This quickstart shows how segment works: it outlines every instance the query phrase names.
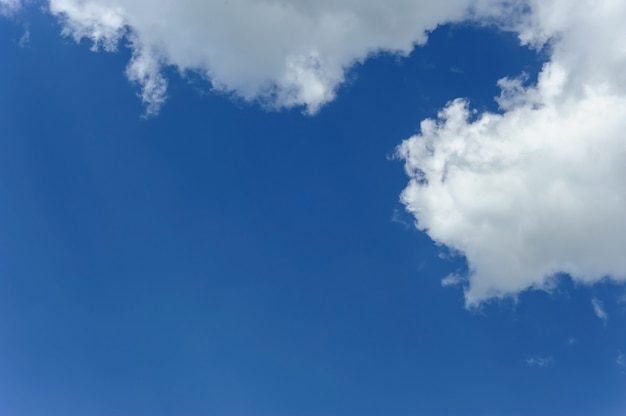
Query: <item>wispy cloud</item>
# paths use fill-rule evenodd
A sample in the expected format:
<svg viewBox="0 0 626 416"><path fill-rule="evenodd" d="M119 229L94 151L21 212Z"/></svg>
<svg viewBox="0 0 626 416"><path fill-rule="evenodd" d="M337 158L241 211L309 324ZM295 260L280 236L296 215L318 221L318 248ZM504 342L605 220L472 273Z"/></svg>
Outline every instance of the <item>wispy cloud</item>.
<svg viewBox="0 0 626 416"><path fill-rule="evenodd" d="M463 283L467 280L465 278L457 274L449 274L449 275L442 279L440 284L444 287L446 287L458 285Z"/></svg>
<svg viewBox="0 0 626 416"><path fill-rule="evenodd" d="M21 6L21 0L0 0L0 15L9 15L17 11Z"/></svg>
<svg viewBox="0 0 626 416"><path fill-rule="evenodd" d="M551 364L553 360L552 356L548 356L544 357L536 356L538 357L532 357L527 359L526 362L529 366L545 367Z"/></svg>
<svg viewBox="0 0 626 416"><path fill-rule="evenodd" d="M626 367L626 356L621 352L619 352L616 361L617 365L624 367Z"/></svg>
<svg viewBox="0 0 626 416"><path fill-rule="evenodd" d="M30 41L30 31L28 27L26 28L25 28L24 32L20 38L18 42L18 45L21 47L26 47Z"/></svg>
<svg viewBox="0 0 626 416"><path fill-rule="evenodd" d="M395 223L399 224L408 229L412 227L412 220L411 222L412 217L408 214L402 210L396 209L394 209L393 212L391 219L392 222Z"/></svg>
<svg viewBox="0 0 626 416"><path fill-rule="evenodd" d="M601 301L597 298L594 297L591 302L592 304L595 315L605 323L606 323L608 319L608 315L605 309L604 310L604 305L602 301Z"/></svg>

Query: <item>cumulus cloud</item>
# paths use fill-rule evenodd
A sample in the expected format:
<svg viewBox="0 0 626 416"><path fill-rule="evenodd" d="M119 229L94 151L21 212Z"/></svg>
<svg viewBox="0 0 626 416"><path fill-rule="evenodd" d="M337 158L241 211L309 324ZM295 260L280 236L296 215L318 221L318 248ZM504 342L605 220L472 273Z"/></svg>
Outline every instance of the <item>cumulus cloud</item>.
<svg viewBox="0 0 626 416"><path fill-rule="evenodd" d="M605 322L605 324L608 319L608 315L604 307L604 306L603 302L596 298L593 298L591 302L592 304L595 315L604 322Z"/></svg>
<svg viewBox="0 0 626 416"><path fill-rule="evenodd" d="M94 49L115 50L120 43L128 44L132 52L132 59L128 66L127 76L142 87L142 97L150 112L156 112L166 98L167 83L161 72L165 66L172 66L183 72L192 71L205 77L215 90L232 94L247 100L257 100L272 108L304 106L307 112L313 113L335 97L336 89L345 80L345 72L353 65L380 51L402 55L408 54L416 44L423 44L427 38L427 33L443 23L462 20L470 16L497 14L501 0L454 0L448 1L404 0L377 1L371 0L234 0L214 1L192 0L162 0L155 2L148 0L49 0L50 11L62 20L64 33L77 39L90 39Z"/></svg>
<svg viewBox="0 0 626 416"><path fill-rule="evenodd" d="M581 282L592 283L606 277L626 281L626 257L622 254L626 241L626 185L626 42L626 3L607 0L572 2L564 0L529 1L525 12L502 19L502 28L518 31L521 43L547 48L551 54L535 85L526 85L525 77L500 79L501 95L497 99L501 110L497 113L477 113L465 99L454 100L441 111L435 120L423 120L420 134L405 140L398 148L398 155L403 158L410 182L400 199L417 220L417 226L437 242L464 254L470 270L465 294L467 307L475 306L488 298L514 296L529 288L550 289L553 275L564 273Z"/></svg>
<svg viewBox="0 0 626 416"><path fill-rule="evenodd" d="M114 51L120 47L129 47L132 54L125 75L140 86L148 114L156 113L167 98L167 82L164 67L200 74L214 90L276 108L303 106L311 114L333 98L351 66L381 52L404 55L427 40L428 32L445 23L470 20L495 24L504 30L517 32L521 43L549 51L550 58L533 86L524 77L500 79L499 113L476 113L466 99L453 100L435 119L422 121L421 133L405 141L398 149L411 180L400 199L417 219L417 226L436 242L466 256L469 268L465 294L468 307L493 297L513 296L529 288L552 288L551 277L563 272L589 284L605 277L626 281L626 259L620 248L626 244L626 190L623 179L626 175L626 30L626 3L613 0L457 0L443 1L421 0L226 0L222 1L176 0L48 0L49 11L61 21L64 35L89 40L94 50ZM20 6L19 0L0 0L0 6L6 13Z"/></svg>

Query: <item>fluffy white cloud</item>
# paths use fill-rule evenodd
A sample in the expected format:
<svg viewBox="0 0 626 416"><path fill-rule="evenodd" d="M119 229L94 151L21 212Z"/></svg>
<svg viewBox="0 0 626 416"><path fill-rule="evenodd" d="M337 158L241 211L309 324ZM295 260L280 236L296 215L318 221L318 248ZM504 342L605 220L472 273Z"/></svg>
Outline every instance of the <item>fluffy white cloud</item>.
<svg viewBox="0 0 626 416"><path fill-rule="evenodd" d="M525 86L523 79L501 79L500 113L476 114L465 100L457 99L441 111L437 120L426 120L421 123L421 133L399 145L398 153L406 162L406 171L412 179L400 198L418 220L418 226L435 241L457 250L466 256L470 268L469 283L465 293L467 306L472 306L492 297L514 296L527 288L550 288L552 275L563 272L582 282L595 282L607 276L617 280L626 280L626 214L626 45L626 2L606 0L575 2L560 0L530 1L528 11L502 20L504 28L518 31L522 42L536 46L548 44L552 56L541 72L536 86Z"/></svg>
<svg viewBox="0 0 626 416"><path fill-rule="evenodd" d="M127 71L129 78L142 86L142 96L150 111L156 111L165 99L167 82L161 74L162 66L173 66L182 71L194 71L205 77L216 90L234 94L247 100L259 100L271 108L303 106L312 114L321 106L334 98L336 87L344 81L345 71L353 65L380 51L403 55L409 53L415 45L426 42L428 32L441 23L462 20L471 14L480 15L495 13L500 0L461 0L439 1L415 0L391 0L384 2L369 0L225 0L218 1L180 0L49 0L50 11L63 21L65 33L77 39L89 38L96 49L114 50L123 38L134 54Z"/></svg>
<svg viewBox="0 0 626 416"><path fill-rule="evenodd" d="M65 35L93 41L93 48L111 51L126 45L133 51L126 75L140 86L148 113L155 113L166 99L167 81L161 72L167 66L203 75L214 89L275 108L303 106L312 114L335 96L336 89L344 80L345 72L354 64L382 51L404 55L426 40L428 32L443 23L467 20L490 21L505 30L517 31L523 44L549 48L551 60L543 69L536 85L526 86L523 77L499 80L501 113L476 114L465 100L455 100L440 112L439 119L423 121L420 134L405 141L398 149L411 180L401 199L417 219L418 228L427 232L433 240L465 255L471 272L467 277L466 304L471 306L491 297L513 296L528 288L550 288L551 276L563 271L579 281L594 282L606 276L626 280L626 258L620 249L626 245L626 185L626 139L626 2L613 0L457 0L443 1L421 0L226 0L220 1L178 0L48 0L50 11L62 21ZM18 8L19 0L0 0L3 11ZM444 278L443 285L464 281Z"/></svg>

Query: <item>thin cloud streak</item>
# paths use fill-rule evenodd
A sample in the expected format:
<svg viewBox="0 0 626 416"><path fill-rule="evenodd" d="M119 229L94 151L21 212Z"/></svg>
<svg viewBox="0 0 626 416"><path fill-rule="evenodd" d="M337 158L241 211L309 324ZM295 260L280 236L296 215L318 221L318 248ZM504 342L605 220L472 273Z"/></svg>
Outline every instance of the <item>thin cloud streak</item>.
<svg viewBox="0 0 626 416"><path fill-rule="evenodd" d="M553 359L552 356L548 356L544 357L536 356L538 357L532 357L527 359L526 362L529 366L544 367L548 366L552 363Z"/></svg>
<svg viewBox="0 0 626 416"><path fill-rule="evenodd" d="M604 307L604 305L602 301L601 301L597 298L593 298L591 302L593 307L594 313L594 314L606 324L606 323L608 319L608 315Z"/></svg>

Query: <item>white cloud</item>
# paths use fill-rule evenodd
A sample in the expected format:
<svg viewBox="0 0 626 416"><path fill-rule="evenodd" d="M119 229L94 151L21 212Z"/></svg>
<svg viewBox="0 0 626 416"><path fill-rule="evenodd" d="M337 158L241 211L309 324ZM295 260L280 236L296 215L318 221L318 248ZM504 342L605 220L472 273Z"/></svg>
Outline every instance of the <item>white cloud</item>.
<svg viewBox="0 0 626 416"><path fill-rule="evenodd" d="M607 277L626 281L626 257L622 254L626 241L626 217L623 213L626 202L626 61L626 2L604 0L573 3L565 0L530 1L529 13L502 20L504 28L518 31L522 42L537 46L548 42L551 55L535 86L524 86L524 79L505 79L498 82L503 92L498 99L502 112L477 114L464 99L455 100L440 112L437 120L426 120L421 123L421 133L402 143L397 152L406 162L406 172L412 179L400 198L418 222L418 227L436 241L466 255L470 271L465 304L472 306L492 297L514 296L529 288L549 289L553 275L563 272L582 282L591 283Z"/></svg>
<svg viewBox="0 0 626 416"><path fill-rule="evenodd" d="M234 94L247 100L258 100L273 108L304 106L310 114L335 97L336 88L344 81L345 73L352 65L382 51L402 55L408 54L415 45L426 42L428 32L443 23L464 20L469 14L485 16L498 13L500 0L454 0L448 1L392 0L385 2L370 0L227 0L213 1L191 0L94 0L49 0L50 11L62 20L65 34L78 39L89 38L96 49L114 50L122 40L129 43L133 57L128 67L127 76L142 86L142 98L153 113L165 100L166 82L162 75L163 66L173 66L182 72L193 71L205 76L215 90Z"/></svg>
<svg viewBox="0 0 626 416"><path fill-rule="evenodd" d="M391 221L394 223L400 224L407 229L413 228L412 227L412 221L407 221L406 217L412 218L403 210L399 209L394 209L392 214Z"/></svg>
<svg viewBox="0 0 626 416"><path fill-rule="evenodd" d="M466 281L465 278L457 274L450 274L441 280L441 285L444 287L455 286L463 283Z"/></svg>
<svg viewBox="0 0 626 416"><path fill-rule="evenodd" d="M21 47L25 47L29 44L30 40L30 31L28 27L26 27L22 35L18 41L18 45Z"/></svg>
<svg viewBox="0 0 626 416"><path fill-rule="evenodd" d="M545 357L541 357L537 356L539 357L532 357L526 360L526 363L530 366L545 367L551 364L553 358L550 356Z"/></svg>
<svg viewBox="0 0 626 416"><path fill-rule="evenodd" d="M599 299L595 298L593 298L591 302L592 302L593 309L596 316L600 319L606 323L608 319L608 315L605 309L603 304Z"/></svg>
<svg viewBox="0 0 626 416"><path fill-rule="evenodd" d="M616 362L619 366L626 367L626 358L622 352L619 352L617 357Z"/></svg>
<svg viewBox="0 0 626 416"><path fill-rule="evenodd" d="M21 6L21 0L0 0L0 15L9 15L13 13L18 10Z"/></svg>
<svg viewBox="0 0 626 416"><path fill-rule="evenodd" d="M420 134L405 141L398 149L412 180L401 196L404 204L434 241L466 256L470 271L465 295L468 307L492 297L514 296L527 288L551 288L550 277L562 271L587 284L606 277L626 281L626 258L619 249L626 244L626 188L622 178L626 177L626 24L626 3L613 0L514 0L392 0L385 2L370 0L159 0L48 0L50 11L61 20L66 36L91 40L94 49L113 51L127 45L133 53L125 74L140 86L148 114L156 113L167 97L167 82L162 70L169 65L184 73L191 70L206 78L214 89L249 100L257 100L273 108L304 106L310 114L332 99L350 67L381 51L404 55L426 41L428 32L443 23L469 20L488 21L518 34L522 43L537 47L547 45L551 55L535 86L526 86L523 77L499 80L501 113L475 114L466 100L455 100L440 112L439 119L422 121ZM3 10L14 10L20 3L16 0L0 0Z"/></svg>

